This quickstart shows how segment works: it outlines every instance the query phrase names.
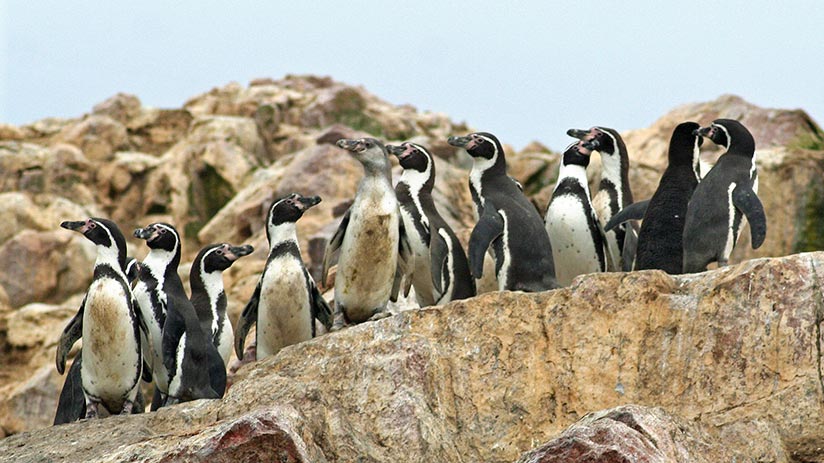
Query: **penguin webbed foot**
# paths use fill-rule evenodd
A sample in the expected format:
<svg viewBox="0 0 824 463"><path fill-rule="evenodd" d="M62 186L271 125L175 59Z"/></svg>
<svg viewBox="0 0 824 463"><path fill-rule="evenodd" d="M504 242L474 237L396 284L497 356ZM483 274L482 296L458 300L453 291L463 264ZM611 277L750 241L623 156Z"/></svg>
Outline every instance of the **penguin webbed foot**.
<svg viewBox="0 0 824 463"><path fill-rule="evenodd" d="M383 319L388 317L392 315L389 311L384 308L377 308L379 309L375 309L375 311L372 316L367 320L369 321L374 321Z"/></svg>
<svg viewBox="0 0 824 463"><path fill-rule="evenodd" d="M86 412L84 418L85 419L95 419L99 418L99 402L94 400L87 400L86 408Z"/></svg>
<svg viewBox="0 0 824 463"><path fill-rule="evenodd" d="M130 400L125 400L121 410L120 415L128 415L132 413L134 406L134 402Z"/></svg>
<svg viewBox="0 0 824 463"><path fill-rule="evenodd" d="M333 322L330 328L329 327L329 332L333 332L338 331L342 329L348 325L343 309L340 305L336 304L335 307Z"/></svg>

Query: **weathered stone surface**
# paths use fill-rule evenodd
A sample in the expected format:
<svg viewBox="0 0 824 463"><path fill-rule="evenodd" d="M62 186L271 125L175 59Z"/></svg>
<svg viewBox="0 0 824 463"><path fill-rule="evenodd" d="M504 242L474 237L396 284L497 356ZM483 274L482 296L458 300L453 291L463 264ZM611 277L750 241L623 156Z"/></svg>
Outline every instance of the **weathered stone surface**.
<svg viewBox="0 0 824 463"><path fill-rule="evenodd" d="M141 114L142 105L138 97L134 95L123 93L118 93L93 107L92 114L107 116L125 126L128 126L130 122Z"/></svg>
<svg viewBox="0 0 824 463"><path fill-rule="evenodd" d="M77 308L38 303L33 303L22 307L11 314L7 319L8 335L8 343L12 346L18 348L27 348L48 343L55 344L68 319L77 312Z"/></svg>
<svg viewBox="0 0 824 463"><path fill-rule="evenodd" d="M739 454L752 459L750 440L778 437L787 454L805 455L806 461L820 461L824 425L820 410L824 394L818 372L822 297L824 252L773 259L761 259L706 273L675 277L656 271L579 276L570 288L535 294L493 293L435 308L406 311L382 321L364 324L284 349L278 355L242 368L223 401L198 401L149 414L68 425L12 436L0 441L0 452L20 461L43 454L53 461L157 461L180 450L180 440L216 437L246 415L257 416L275 406L283 424L299 435L310 461L514 461L538 442L545 442L590 412L628 404L657 406L696 425L659 429L646 420L633 418L649 436L664 436L673 428L672 446L658 438L655 448L666 456L701 447L718 455ZM52 443L69 432L74 444L56 455ZM764 424L742 435L733 427L756 420ZM723 449L704 436L698 424L709 434L723 433Z"/></svg>
<svg viewBox="0 0 824 463"><path fill-rule="evenodd" d="M68 126L55 136L55 140L71 144L81 149L86 157L93 161L108 161L116 151L128 148L128 139L126 127L121 123L105 115L90 115L77 124Z"/></svg>
<svg viewBox="0 0 824 463"><path fill-rule="evenodd" d="M744 455L734 453L718 439L713 437L701 426L671 415L662 409L627 405L608 410L588 414L554 439L521 457L517 463L623 463L639 462L656 463L705 463L746 461Z"/></svg>

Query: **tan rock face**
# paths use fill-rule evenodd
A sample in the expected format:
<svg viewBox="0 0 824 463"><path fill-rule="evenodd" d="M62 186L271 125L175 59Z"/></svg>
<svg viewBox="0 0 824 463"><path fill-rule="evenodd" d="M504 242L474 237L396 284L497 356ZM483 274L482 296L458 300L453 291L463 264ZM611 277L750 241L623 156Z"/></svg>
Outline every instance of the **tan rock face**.
<svg viewBox="0 0 824 463"><path fill-rule="evenodd" d="M819 353L818 312L822 305L824 252L763 260L687 277L672 277L658 271L581 276L571 288L536 294L493 293L431 309L406 311L382 321L364 324L285 349L275 357L243 367L224 400L195 402L149 414L62 426L10 437L0 442L2 454L22 461L33 455L53 455L56 461L107 461L114 457L136 461L163 461L171 455L184 455L239 424L265 421L260 414L275 405L280 422L261 426L285 439L279 450L302 448L310 461L515 461L522 453L548 440L592 411L631 403L659 407L692 423L651 411L620 421L629 427L622 436L639 440L662 459L649 461L716 461L706 455L763 455L763 447L752 447L750 442L778 438L787 455L804 455L808 462L823 458L820 407L824 394L818 372ZM51 444L69 432L76 443L58 458ZM703 459L681 460L679 455L696 455L695 448L708 450ZM599 419L589 418L588 430L597 429ZM723 448L717 448L719 435L724 435ZM604 416L616 421L615 411Z"/></svg>

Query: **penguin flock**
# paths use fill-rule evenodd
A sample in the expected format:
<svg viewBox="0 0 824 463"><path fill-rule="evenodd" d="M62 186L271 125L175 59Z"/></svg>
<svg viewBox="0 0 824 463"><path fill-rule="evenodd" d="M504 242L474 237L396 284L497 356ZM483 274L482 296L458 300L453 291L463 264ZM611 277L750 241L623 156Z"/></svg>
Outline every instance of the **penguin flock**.
<svg viewBox="0 0 824 463"><path fill-rule="evenodd" d="M347 326L388 317L388 303L413 294L421 308L475 296L487 256L493 260L498 290L537 292L568 286L577 276L596 272L659 269L671 274L703 272L711 262L726 266L745 219L750 224L752 248L759 248L766 236L766 215L757 194L758 184L753 136L738 120L718 119L705 128L694 122L681 122L672 133L666 169L652 198L634 203L628 177L629 155L619 132L604 126L566 132L576 140L564 150L552 196L543 214L525 197L520 184L508 175L504 147L494 135L484 132L449 137L448 143L469 153L473 162L468 181L477 219L466 250L436 208L432 195L436 173L435 159L426 147L409 141L394 146L373 138L341 139L336 144L360 163L364 170L353 201L327 244L320 273L324 285L334 268L334 301L327 302L302 260L296 224L306 211L320 203L322 198L293 193L275 200L268 209L265 228L269 249L264 269L234 328L226 313L227 301L221 273L254 250L251 245L210 244L199 251L190 269L190 296L178 275L182 241L174 225L154 222L132 233L150 248L142 262L128 257L124 235L113 221L101 218L62 222L61 227L81 234L97 247L93 278L78 311L65 328L57 345L56 368L63 375L71 347L82 337L83 343L69 370L58 403L54 424L99 417L101 404L108 414L140 413L148 407L140 389L141 380L155 384L150 410L192 400L222 398L227 387L226 370L232 349L241 360L253 325L257 360L277 354L283 348ZM727 150L710 170L702 173L699 152L704 137ZM586 170L595 151L601 158L601 180L596 192L591 195ZM393 186L390 156L396 157L403 171Z"/></svg>

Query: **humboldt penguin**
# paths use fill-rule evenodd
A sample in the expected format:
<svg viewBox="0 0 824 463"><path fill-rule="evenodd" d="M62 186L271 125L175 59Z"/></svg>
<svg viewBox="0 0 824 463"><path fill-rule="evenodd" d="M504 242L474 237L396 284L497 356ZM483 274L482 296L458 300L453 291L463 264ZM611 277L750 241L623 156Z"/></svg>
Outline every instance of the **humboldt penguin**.
<svg viewBox="0 0 824 463"><path fill-rule="evenodd" d="M475 282L471 275L465 252L455 233L442 217L436 208L432 195L435 179L435 161L426 148L417 144L407 142L397 146L391 145L386 146L387 151L398 158L403 172L395 188L400 207L401 216L413 256L411 276L417 302L421 307L444 304L453 300L464 299L476 295Z"/></svg>
<svg viewBox="0 0 824 463"><path fill-rule="evenodd" d="M603 233L592 206L586 172L592 151L583 146L584 142L579 141L568 146L563 155L556 184L545 215L546 229L551 241L557 281L559 285L568 286L577 275L606 271L606 264Z"/></svg>
<svg viewBox="0 0 824 463"><path fill-rule="evenodd" d="M186 294L178 272L181 255L181 241L178 233L172 225L165 223L152 223L144 228L134 230L134 236L145 241L151 250L140 266L139 280L135 290L137 299L144 313L150 313L154 318L161 308L165 315L160 334L159 356L155 353L153 366L156 392L152 405L153 410L162 406L202 398L222 398L226 383L226 371L221 356L202 329L193 305Z"/></svg>
<svg viewBox="0 0 824 463"><path fill-rule="evenodd" d="M275 201L269 209L267 217L266 233L269 244L269 254L263 271L253 294L238 320L235 350L238 358L242 359L245 339L252 325L257 325L256 333L257 359L262 359L275 354L284 347L316 337L316 319L329 329L332 323L332 312L303 263L296 231L296 223L307 210L321 202L320 196L306 197L296 193L292 193Z"/></svg>
<svg viewBox="0 0 824 463"><path fill-rule="evenodd" d="M450 145L465 149L474 160L469 179L469 186L479 219L471 234L468 254L470 269L474 278L481 278L483 271L483 258L490 246L494 254L499 290L512 290L532 292L557 288L550 241L539 213L526 197L517 183L507 175L505 154L502 146L494 134L480 132L461 137L453 136L447 140Z"/></svg>
<svg viewBox="0 0 824 463"><path fill-rule="evenodd" d="M227 300L223 283L223 271L229 268L238 259L251 253L254 249L251 245L235 246L225 243L207 245L199 251L192 264L190 271L191 302L195 309L203 331L218 350L225 365L228 365L234 342L232 325L226 314Z"/></svg>
<svg viewBox="0 0 824 463"><path fill-rule="evenodd" d="M633 199L628 177L629 161L626 145L618 132L614 129L602 127L594 127L588 130L574 129L567 130L567 135L584 140L586 148L599 152L602 163L600 184L592 202L601 227L605 227L613 215L617 214L620 210L633 203ZM631 223L622 223L614 230L605 232L608 253L607 257L608 271L631 271L638 234Z"/></svg>
<svg viewBox="0 0 824 463"><path fill-rule="evenodd" d="M380 319L390 315L386 308L388 301L398 296L400 275L405 274L410 253L399 211L399 207L391 179L390 163L383 143L373 138L363 138L355 140L341 139L336 145L348 152L363 165L364 175L360 181L353 203L343 217L337 230L327 244L323 262L322 281L325 281L335 253L339 251L338 264L335 282L335 312L332 330L337 330L348 324Z"/></svg>
<svg viewBox="0 0 824 463"><path fill-rule="evenodd" d="M108 220L99 218L90 218L84 221L63 221L60 227L80 233L96 245L97 253L92 281L77 314L69 323L59 344L57 355L57 369L62 375L65 365L65 357L74 341L78 332L84 341L79 355L84 359L79 367L82 391L85 399L85 418L95 418L99 416L99 404L111 413L128 414L132 412L138 392L143 364L141 353L141 331L143 322L136 306L129 282L124 272L126 264L126 241L116 224Z"/></svg>
<svg viewBox="0 0 824 463"><path fill-rule="evenodd" d="M611 219L605 228L609 230L622 221L644 219L639 232L634 270L659 269L671 274L681 274L683 266L683 234L688 202L701 178L699 170L700 160L699 151L703 138L695 132L700 126L694 122L683 122L675 128L671 137L668 154L668 166L660 179L659 184L651 199L633 204L622 210Z"/></svg>
<svg viewBox="0 0 824 463"><path fill-rule="evenodd" d="M716 119L710 126L697 129L696 134L710 139L714 143L727 149L719 158L716 163L696 187L687 208L683 239L684 246L683 263L684 274L705 271L708 264L715 261L720 266L726 265L741 230L743 215L750 224L752 248L756 249L761 246L766 236L767 223L763 206L757 195L757 173L755 159L755 143L752 135L740 122L728 119Z"/></svg>

